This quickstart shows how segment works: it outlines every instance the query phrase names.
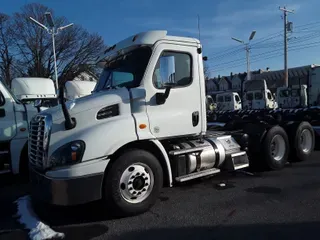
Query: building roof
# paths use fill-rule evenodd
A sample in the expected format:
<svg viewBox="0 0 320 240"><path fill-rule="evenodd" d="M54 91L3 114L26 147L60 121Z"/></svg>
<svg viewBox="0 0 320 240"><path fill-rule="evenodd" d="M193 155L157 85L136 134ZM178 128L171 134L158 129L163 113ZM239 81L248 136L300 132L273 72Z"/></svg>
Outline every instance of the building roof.
<svg viewBox="0 0 320 240"><path fill-rule="evenodd" d="M259 74L254 75L253 74L251 78L252 80L257 79L264 79L267 81L275 80L280 79L284 77L284 70L275 70L277 71L273 71L263 72ZM307 76L309 70L307 69L320 67L320 65L311 64L313 65L308 65L299 67L291 68L288 69L288 76L289 78L296 77L300 77Z"/></svg>

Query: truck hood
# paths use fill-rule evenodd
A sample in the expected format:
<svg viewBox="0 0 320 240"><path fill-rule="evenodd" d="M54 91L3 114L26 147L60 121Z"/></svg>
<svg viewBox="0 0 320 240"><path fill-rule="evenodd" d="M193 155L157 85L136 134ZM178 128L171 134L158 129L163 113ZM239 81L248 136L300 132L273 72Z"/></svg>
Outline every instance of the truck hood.
<svg viewBox="0 0 320 240"><path fill-rule="evenodd" d="M106 107L120 102L125 102L130 100L130 96L129 91L126 88L104 91L96 93L72 100L65 103L71 116L73 116L79 113L90 110L90 109ZM53 122L54 121L64 118L61 105L60 105L48 109L42 112L51 114Z"/></svg>

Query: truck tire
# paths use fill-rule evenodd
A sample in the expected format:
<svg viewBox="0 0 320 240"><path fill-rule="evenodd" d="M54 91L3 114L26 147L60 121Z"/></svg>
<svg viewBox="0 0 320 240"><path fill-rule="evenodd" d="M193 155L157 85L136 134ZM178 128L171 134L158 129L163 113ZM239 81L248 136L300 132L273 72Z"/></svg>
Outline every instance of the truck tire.
<svg viewBox="0 0 320 240"><path fill-rule="evenodd" d="M287 131L289 136L291 149L289 157L289 161L292 162L299 162L306 161L310 156L313 152L315 145L315 134L313 129L309 122L300 122L296 123L290 124Z"/></svg>
<svg viewBox="0 0 320 240"><path fill-rule="evenodd" d="M284 167L287 162L287 161L289 154L289 142L288 137L285 131L282 127L278 126L273 126L266 134L264 139L262 142L262 156L264 160L264 162L267 168L271 170L278 170L284 168Z"/></svg>
<svg viewBox="0 0 320 240"><path fill-rule="evenodd" d="M129 149L112 162L110 169L106 172L103 187L103 198L106 204L107 209L106 210L114 216L123 217L139 214L147 211L154 205L158 198L163 184L163 171L160 163L156 157L148 151L137 149Z"/></svg>

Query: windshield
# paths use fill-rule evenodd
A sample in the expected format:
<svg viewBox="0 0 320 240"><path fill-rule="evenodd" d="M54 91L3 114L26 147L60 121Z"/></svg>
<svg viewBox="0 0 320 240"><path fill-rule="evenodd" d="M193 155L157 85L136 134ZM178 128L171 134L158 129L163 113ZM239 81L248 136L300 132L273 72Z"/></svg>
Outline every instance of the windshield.
<svg viewBox="0 0 320 240"><path fill-rule="evenodd" d="M21 102L15 95L9 87L3 82L2 83L3 85L9 93L13 99L17 104L21 104Z"/></svg>
<svg viewBox="0 0 320 240"><path fill-rule="evenodd" d="M94 92L110 89L115 89L123 87L130 88L138 87L140 84L144 74L152 52L150 47L141 47L130 52L120 56L106 63L105 67L101 74Z"/></svg>
<svg viewBox="0 0 320 240"><path fill-rule="evenodd" d="M246 95L246 99L251 101L252 99L253 101L253 93L247 93Z"/></svg>

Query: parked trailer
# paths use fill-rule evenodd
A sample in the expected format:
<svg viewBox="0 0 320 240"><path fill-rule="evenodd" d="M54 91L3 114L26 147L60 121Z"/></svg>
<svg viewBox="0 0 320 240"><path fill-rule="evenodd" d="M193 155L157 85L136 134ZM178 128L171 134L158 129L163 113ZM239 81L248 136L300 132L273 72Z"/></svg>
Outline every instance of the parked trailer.
<svg viewBox="0 0 320 240"><path fill-rule="evenodd" d="M167 35L167 31L149 31L132 36L108 48L98 60L98 64L104 69L95 89L91 95L76 99L72 105L66 106L65 101L60 101L62 109L50 109L37 115L31 122L31 128L35 130L29 136L30 173L33 199L53 204L66 206L86 203L95 200L101 200L110 212L119 215L126 216L145 212L154 205L163 186L173 186L178 183L216 174L223 171L233 171L249 167L250 163L274 169L282 169L289 158L290 148L289 132L279 125L270 125L257 122L244 124L241 130L211 130L207 125L205 82L203 67L202 47L198 39ZM305 130L310 130L309 125L297 120L298 127L296 135ZM38 145L32 144L39 138L44 140ZM312 146L305 155L306 159L313 150ZM60 89L60 98L63 99L63 88ZM43 131L36 130L43 125Z"/></svg>
<svg viewBox="0 0 320 240"><path fill-rule="evenodd" d="M315 143L319 142L320 134L320 107L312 107L310 108L291 109L263 110L244 110L240 111L218 112L212 112L208 113L208 120L211 124L219 127L224 126L220 129L237 129L241 128L244 124L253 123L262 123L271 126L277 125L281 126L286 130L288 135L291 140L295 138L296 133L300 123L304 123L305 127L309 129L308 131L304 131L300 137L300 140L305 143L307 142L313 149L315 144ZM293 149L297 150L297 146L293 145ZM308 142L310 137L312 139L312 143ZM308 159L304 157L302 160ZM297 153L298 155L301 153Z"/></svg>

